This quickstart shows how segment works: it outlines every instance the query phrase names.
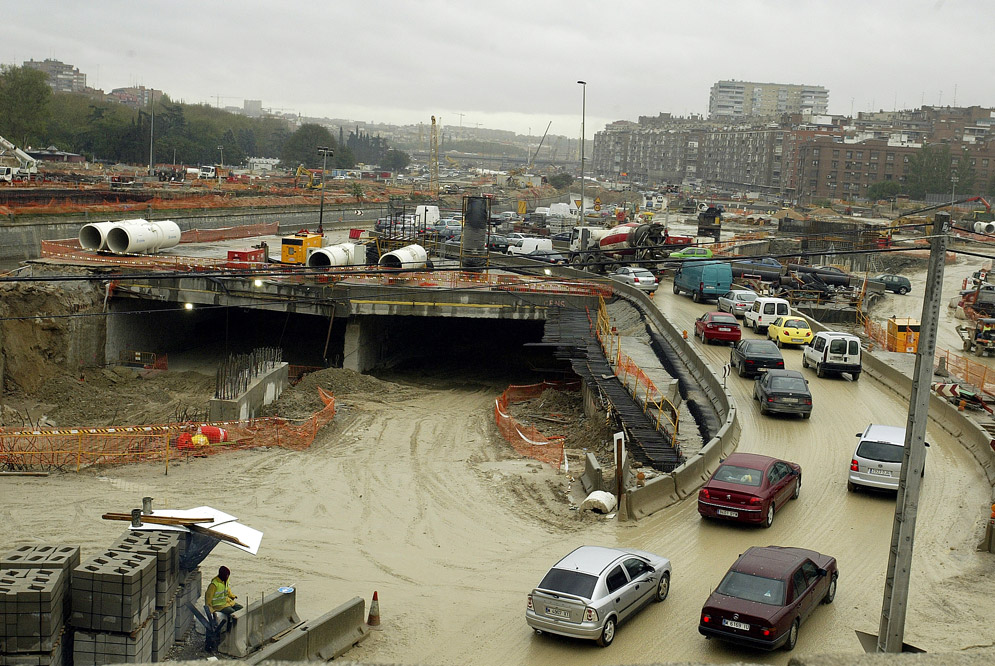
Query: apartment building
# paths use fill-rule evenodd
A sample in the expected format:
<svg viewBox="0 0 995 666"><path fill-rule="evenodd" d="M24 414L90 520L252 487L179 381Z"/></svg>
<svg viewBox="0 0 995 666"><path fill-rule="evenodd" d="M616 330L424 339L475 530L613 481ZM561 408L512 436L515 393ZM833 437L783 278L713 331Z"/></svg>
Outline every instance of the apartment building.
<svg viewBox="0 0 995 666"><path fill-rule="evenodd" d="M714 120L723 119L765 118L778 117L784 114L826 114L828 110L828 89L821 86L753 82L730 80L716 82L711 88L709 98L709 118Z"/></svg>
<svg viewBox="0 0 995 666"><path fill-rule="evenodd" d="M32 60L23 62L23 67L37 70L47 74L47 82L54 92L71 93L77 93L86 91L86 75L77 68L73 66L54 59L46 59L42 61L36 61Z"/></svg>

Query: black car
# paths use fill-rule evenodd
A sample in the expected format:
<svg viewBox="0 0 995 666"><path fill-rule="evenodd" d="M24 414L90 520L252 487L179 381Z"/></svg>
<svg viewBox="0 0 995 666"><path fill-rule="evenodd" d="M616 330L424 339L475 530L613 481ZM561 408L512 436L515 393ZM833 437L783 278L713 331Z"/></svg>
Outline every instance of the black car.
<svg viewBox="0 0 995 666"><path fill-rule="evenodd" d="M495 234L490 234L487 239L486 246L488 250L505 253L510 245L509 239L504 236Z"/></svg>
<svg viewBox="0 0 995 666"><path fill-rule="evenodd" d="M813 404L812 397L808 384L800 372L792 370L781 370L771 369L755 380L753 398L759 401L761 414L766 415L773 412L779 413L800 414L804 418L810 418Z"/></svg>
<svg viewBox="0 0 995 666"><path fill-rule="evenodd" d="M911 291L911 283L909 279L903 276L894 274L880 274L869 279L874 282L880 282L884 284L886 289L895 293L903 295Z"/></svg>
<svg viewBox="0 0 995 666"><path fill-rule="evenodd" d="M571 242L571 232L561 232L554 234L549 238L556 242Z"/></svg>
<svg viewBox="0 0 995 666"><path fill-rule="evenodd" d="M769 340L743 339L735 343L730 355L730 365L735 369L741 377L754 376L766 372L771 369L784 369L784 362L780 351L774 342Z"/></svg>
<svg viewBox="0 0 995 666"><path fill-rule="evenodd" d="M567 262L566 258L562 255L553 251L543 250L536 250L532 252L521 256L552 264L566 264Z"/></svg>

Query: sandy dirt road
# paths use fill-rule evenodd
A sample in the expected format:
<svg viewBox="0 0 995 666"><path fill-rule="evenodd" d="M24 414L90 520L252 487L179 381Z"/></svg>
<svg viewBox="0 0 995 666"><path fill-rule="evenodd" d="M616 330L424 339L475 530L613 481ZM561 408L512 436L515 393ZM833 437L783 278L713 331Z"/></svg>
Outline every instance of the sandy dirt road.
<svg viewBox="0 0 995 666"><path fill-rule="evenodd" d="M217 506L266 532L258 558L221 546L205 561L205 572L223 563L232 569L234 590L246 601L285 584L297 586L300 615L313 618L356 595L368 599L378 589L384 630L348 653L349 660L425 664L599 664L671 661L788 663L788 653L758 653L703 639L695 630L701 604L734 558L750 545L780 544L809 547L837 556L842 574L836 603L819 609L802 629L797 653L859 652L853 629L876 631L895 498L845 492L845 472L856 434L869 422L904 423L907 406L867 376L858 382L810 377L817 405L811 421L759 417L746 380L729 377L744 422L741 450L783 456L804 466L802 497L784 507L769 530L701 522L691 500L637 523L623 524L570 511L564 499L567 478L517 455L496 434L491 407L502 386L467 366L461 379L419 384L391 402L343 397L337 418L308 451L256 450L174 464L166 477L161 465L140 465L39 478L0 478L0 550L25 543L80 542L86 558L114 539L125 527L99 519L106 510L128 510L149 494L159 507ZM943 432L931 427L929 460L922 500L907 639L931 651L991 643L990 619L977 609L989 606L995 564L974 550L989 489L973 460ZM671 596L621 627L613 646L603 651L588 643L532 634L524 622L525 596L554 561L573 548L586 543L639 547L671 557L675 571ZM704 307L670 294L666 284L655 300L679 325L688 326ZM728 359L728 348L709 345L703 353L717 369ZM800 368L800 351L787 350L788 367Z"/></svg>

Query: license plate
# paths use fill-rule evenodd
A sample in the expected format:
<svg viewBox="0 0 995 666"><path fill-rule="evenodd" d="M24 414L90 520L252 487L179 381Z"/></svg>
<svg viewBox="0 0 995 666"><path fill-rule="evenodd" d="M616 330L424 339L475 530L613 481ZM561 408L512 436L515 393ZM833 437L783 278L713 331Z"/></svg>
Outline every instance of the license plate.
<svg viewBox="0 0 995 666"><path fill-rule="evenodd" d="M731 620L723 619L722 622L723 626L725 626L745 631L747 631L751 628L749 624Z"/></svg>
<svg viewBox="0 0 995 666"><path fill-rule="evenodd" d="M729 332L731 329L728 327L719 327L719 329L718 330L722 332Z"/></svg>
<svg viewBox="0 0 995 666"><path fill-rule="evenodd" d="M875 469L868 469L868 473L874 475L886 476L891 477L893 472L889 470Z"/></svg>
<svg viewBox="0 0 995 666"><path fill-rule="evenodd" d="M796 398L783 398L782 397L781 402L792 404L798 403L798 399Z"/></svg>
<svg viewBox="0 0 995 666"><path fill-rule="evenodd" d="M803 342L803 339L801 338L793 338L792 341L794 343L799 343Z"/></svg>
<svg viewBox="0 0 995 666"><path fill-rule="evenodd" d="M724 509L717 509L716 511L717 515L728 517L734 517L732 518L738 517L738 512Z"/></svg>
<svg viewBox="0 0 995 666"><path fill-rule="evenodd" d="M546 607L546 614L549 615L565 618L569 618L569 612L565 610L556 608Z"/></svg>
<svg viewBox="0 0 995 666"><path fill-rule="evenodd" d="M764 373L768 371L768 368L764 367L762 367L757 369L757 371L760 373Z"/></svg>

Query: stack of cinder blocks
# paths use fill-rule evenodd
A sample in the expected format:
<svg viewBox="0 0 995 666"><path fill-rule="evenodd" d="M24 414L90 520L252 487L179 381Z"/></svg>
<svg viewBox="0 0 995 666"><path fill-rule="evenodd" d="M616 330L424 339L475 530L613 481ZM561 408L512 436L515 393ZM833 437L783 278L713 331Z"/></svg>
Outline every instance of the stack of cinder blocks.
<svg viewBox="0 0 995 666"><path fill-rule="evenodd" d="M160 531L130 531L123 534L109 550L124 553L138 553L157 557L155 608L153 615L153 645L152 662L164 659L175 638L176 610L175 600L179 581L179 533Z"/></svg>
<svg viewBox="0 0 995 666"><path fill-rule="evenodd" d="M127 553L109 550L88 560L75 569L72 580L72 625L76 628L73 654L75 666L82 666L115 663L144 663L152 660L153 635L152 616L156 593L157 556L137 552Z"/></svg>
<svg viewBox="0 0 995 666"><path fill-rule="evenodd" d="M23 546L0 557L0 666L62 666L71 652L70 634L65 631L65 621L69 612L71 570L79 563L79 546Z"/></svg>
<svg viewBox="0 0 995 666"><path fill-rule="evenodd" d="M175 637L177 641L182 640L193 626L194 616L188 603L199 609L203 604L202 597L202 576L199 568L180 574L182 578L178 588L175 605Z"/></svg>

